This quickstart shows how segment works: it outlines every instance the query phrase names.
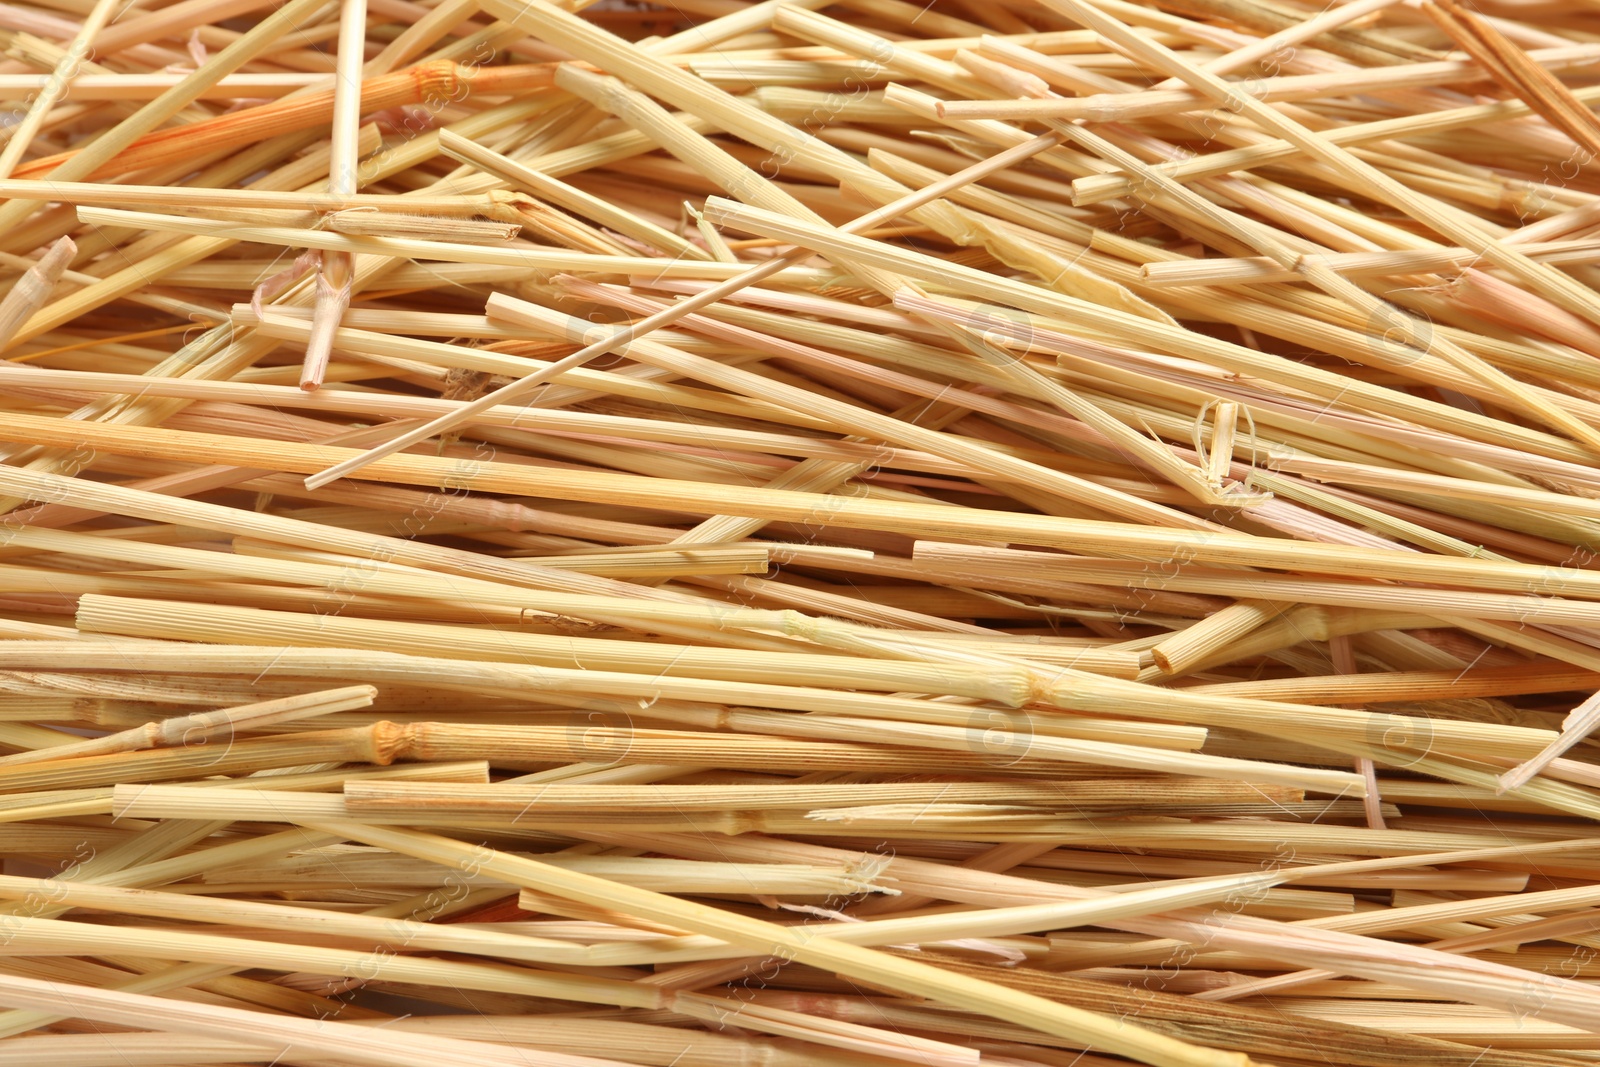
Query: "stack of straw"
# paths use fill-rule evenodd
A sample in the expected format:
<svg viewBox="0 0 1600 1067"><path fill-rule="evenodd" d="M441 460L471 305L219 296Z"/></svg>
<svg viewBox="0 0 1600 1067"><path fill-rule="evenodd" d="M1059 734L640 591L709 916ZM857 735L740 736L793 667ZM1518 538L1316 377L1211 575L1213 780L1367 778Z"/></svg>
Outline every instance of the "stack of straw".
<svg viewBox="0 0 1600 1067"><path fill-rule="evenodd" d="M0 1067L132 1065L862 1067L1581 1065L1600 1060L1600 698L1600 121L1600 19L1592 4L1264 0L677 0L627 5L564 0L48 0L1 5L0 298Z"/></svg>

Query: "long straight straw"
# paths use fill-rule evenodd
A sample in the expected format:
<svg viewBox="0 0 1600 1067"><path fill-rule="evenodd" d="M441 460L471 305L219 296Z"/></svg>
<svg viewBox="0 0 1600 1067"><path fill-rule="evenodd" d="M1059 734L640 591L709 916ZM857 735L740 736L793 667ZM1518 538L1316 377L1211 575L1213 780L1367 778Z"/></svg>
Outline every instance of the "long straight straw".
<svg viewBox="0 0 1600 1067"><path fill-rule="evenodd" d="M796 248L645 318L621 328L605 338L386 443L305 479L307 488L316 489L348 475L377 460L452 429L484 411L527 394L537 386L738 291L774 275L786 267L813 254L809 249ZM859 233L944 196L955 189L1016 164L1061 143L1059 135L1046 134L1021 143L855 219L839 228L846 233Z"/></svg>
<svg viewBox="0 0 1600 1067"><path fill-rule="evenodd" d="M34 750L0 758L0 766L133 751L156 747L203 744L241 729L259 729L265 726L370 706L378 691L372 686L356 685L280 698L229 708L171 718L101 737L70 744Z"/></svg>

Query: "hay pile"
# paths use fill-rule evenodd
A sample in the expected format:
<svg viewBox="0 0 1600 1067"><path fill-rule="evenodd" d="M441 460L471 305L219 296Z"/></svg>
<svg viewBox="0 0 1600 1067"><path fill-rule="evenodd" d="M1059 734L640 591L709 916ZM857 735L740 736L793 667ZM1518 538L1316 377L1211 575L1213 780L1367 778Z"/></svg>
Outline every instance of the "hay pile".
<svg viewBox="0 0 1600 1067"><path fill-rule="evenodd" d="M1600 16L1583 4L1357 0L1326 9L1287 0L677 0L659 5L528 0L159 0L0 5L0 96L9 101L0 162L0 1067L129 1065L855 1067L1582 1065L1600 1056L1600 771L1589 736L1600 708L1600 183Z"/></svg>

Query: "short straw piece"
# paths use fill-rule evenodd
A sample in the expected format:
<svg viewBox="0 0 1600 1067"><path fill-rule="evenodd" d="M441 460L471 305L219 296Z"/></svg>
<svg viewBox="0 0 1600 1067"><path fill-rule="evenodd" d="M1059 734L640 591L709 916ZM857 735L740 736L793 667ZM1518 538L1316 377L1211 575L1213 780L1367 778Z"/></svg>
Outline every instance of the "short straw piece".
<svg viewBox="0 0 1600 1067"><path fill-rule="evenodd" d="M70 237L62 236L19 278L14 281L4 298L0 300L0 348L7 346L17 331L46 304L77 252L77 247Z"/></svg>

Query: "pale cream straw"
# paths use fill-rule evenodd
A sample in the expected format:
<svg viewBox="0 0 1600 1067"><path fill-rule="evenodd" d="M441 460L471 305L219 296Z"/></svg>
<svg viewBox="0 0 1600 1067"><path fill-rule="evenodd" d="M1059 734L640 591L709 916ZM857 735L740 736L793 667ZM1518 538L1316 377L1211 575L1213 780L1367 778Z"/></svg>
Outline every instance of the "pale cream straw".
<svg viewBox="0 0 1600 1067"><path fill-rule="evenodd" d="M66 92L91 49L95 38L112 17L119 0L99 0L86 17L82 27L29 107L27 113L0 155L0 178L9 177L25 153L57 102Z"/></svg>
<svg viewBox="0 0 1600 1067"><path fill-rule="evenodd" d="M7 346L15 334L45 304L77 253L77 246L69 236L62 236L15 282L0 303L0 348Z"/></svg>
<svg viewBox="0 0 1600 1067"><path fill-rule="evenodd" d="M9 765L140 750L149 748L201 744L243 728L254 728L370 706L378 692L373 686L358 685L280 698L156 721L106 736L60 746L32 750L0 758L0 764Z"/></svg>
<svg viewBox="0 0 1600 1067"><path fill-rule="evenodd" d="M623 328L601 340L386 443L305 479L307 488L316 489L348 475L381 458L448 431L488 409L512 401L541 384L738 291L755 284L814 254L810 249L797 248ZM955 189L1007 168L1060 143L1060 137L1052 133L1033 138L911 193L845 224L840 230L847 233L859 233L940 198Z"/></svg>
<svg viewBox="0 0 1600 1067"><path fill-rule="evenodd" d="M357 191L356 173L359 153L361 97L366 37L366 0L341 0L342 4L332 122L328 193L334 196L349 196ZM300 381L301 388L310 391L320 387L331 356L334 335L351 298L353 254L342 251L325 252L317 276L311 335L307 345Z"/></svg>

